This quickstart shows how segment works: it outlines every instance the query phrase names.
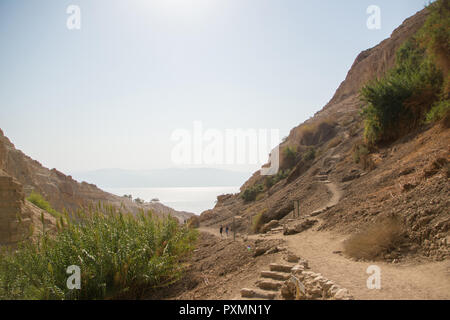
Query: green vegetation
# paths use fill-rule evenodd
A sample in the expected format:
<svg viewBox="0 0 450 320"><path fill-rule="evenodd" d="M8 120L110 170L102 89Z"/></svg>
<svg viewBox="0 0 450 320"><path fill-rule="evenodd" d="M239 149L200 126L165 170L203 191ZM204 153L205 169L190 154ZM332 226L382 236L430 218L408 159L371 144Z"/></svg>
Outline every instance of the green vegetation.
<svg viewBox="0 0 450 320"><path fill-rule="evenodd" d="M425 55L424 50L419 47L416 41L412 39L404 44L398 51L396 65L382 80L376 80L363 87L362 92L363 101L368 105L362 110L365 118L365 129L364 136L367 143L371 145L386 142L391 142L418 127L423 121L425 115L431 107L430 103L437 101L443 82L442 74L430 60Z"/></svg>
<svg viewBox="0 0 450 320"><path fill-rule="evenodd" d="M44 210L49 213L54 217L57 218L61 218L62 216L61 214L54 209L52 207L49 202L45 200L43 196L33 191L30 195L27 199L27 200L35 205L41 209Z"/></svg>
<svg viewBox="0 0 450 320"><path fill-rule="evenodd" d="M316 149L313 147L309 147L302 156L303 161L307 161L314 160L316 156Z"/></svg>
<svg viewBox="0 0 450 320"><path fill-rule="evenodd" d="M354 144L353 149L353 158L355 163L360 163L363 158L364 160L364 157L368 156L370 152L368 147L363 143L362 142L358 142Z"/></svg>
<svg viewBox="0 0 450 320"><path fill-rule="evenodd" d="M443 100L445 101L440 101L434 104L430 111L427 113L426 118L426 122L429 123L433 123L438 121L442 119L445 119L445 123L446 127L450 127L450 100Z"/></svg>
<svg viewBox="0 0 450 320"><path fill-rule="evenodd" d="M246 202L250 202L255 201L258 194L264 191L264 186L261 184L257 184L253 186L248 188L242 193L241 198Z"/></svg>
<svg viewBox="0 0 450 320"><path fill-rule="evenodd" d="M435 121L447 115L448 103L442 102L448 99L448 90L444 77L447 72L445 65L448 65L449 28L450 18L448 4L443 1L438 1L428 7L431 13L424 26L417 35L404 43L397 53L396 64L384 77L371 82L361 89L362 100L365 104L363 115L365 119L365 128L364 137L367 144L371 146L383 143L389 143L419 127L425 120ZM445 48L445 55L439 54Z"/></svg>
<svg viewBox="0 0 450 320"><path fill-rule="evenodd" d="M288 146L284 148L283 152L284 158L283 167L290 169L290 168L294 167L298 159L298 152L296 147L290 146Z"/></svg>
<svg viewBox="0 0 450 320"><path fill-rule="evenodd" d="M352 151L353 159L356 164L361 164L364 169L368 169L371 170L375 168L375 165L373 161L370 156L370 149L366 144L361 141L357 141L353 146Z"/></svg>
<svg viewBox="0 0 450 320"><path fill-rule="evenodd" d="M429 55L439 64L444 61L439 61L442 55L447 55L450 51L450 3L446 0L439 0L428 6L429 15L424 25L418 34L418 38L421 43L427 50Z"/></svg>
<svg viewBox="0 0 450 320"><path fill-rule="evenodd" d="M15 252L3 251L0 256L0 299L88 299L141 298L152 288L167 286L178 280L183 270L182 260L191 250L196 237L196 232L184 226L180 226L174 218L159 219L149 214L140 213L137 218L129 214L124 214L111 210L106 216L98 211L91 214L78 213L77 223L64 224L56 235L45 234L35 242L23 242ZM79 266L81 271L81 290L68 290L67 281L70 274L65 273L70 265Z"/></svg>
<svg viewBox="0 0 450 320"><path fill-rule="evenodd" d="M272 186L285 179L288 177L291 171L290 169L282 170L280 169L276 175L272 176L267 176L264 181L264 183L267 189L270 189Z"/></svg>

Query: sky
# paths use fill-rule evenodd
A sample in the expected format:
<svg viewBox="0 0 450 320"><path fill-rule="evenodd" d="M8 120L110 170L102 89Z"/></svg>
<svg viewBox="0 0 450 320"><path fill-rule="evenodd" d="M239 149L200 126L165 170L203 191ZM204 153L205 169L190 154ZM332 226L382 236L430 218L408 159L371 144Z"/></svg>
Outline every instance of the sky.
<svg viewBox="0 0 450 320"><path fill-rule="evenodd" d="M140 170L176 167L171 154L176 143L171 138L174 131L181 129L192 131L195 121L200 121L203 126L223 132L228 129L278 129L281 138L324 106L344 79L359 52L374 46L386 38L408 17L425 7L425 0L348 0L344 1L326 0L313 1L291 0L45 0L37 1L0 0L0 127L19 149L49 168L57 168L66 173L111 168ZM380 7L381 29L368 29L366 22L370 15L366 11L371 4ZM66 10L71 4L80 8L80 29L68 29L67 20L73 15ZM256 166L231 164L226 168L252 171ZM207 167L224 167L220 164Z"/></svg>

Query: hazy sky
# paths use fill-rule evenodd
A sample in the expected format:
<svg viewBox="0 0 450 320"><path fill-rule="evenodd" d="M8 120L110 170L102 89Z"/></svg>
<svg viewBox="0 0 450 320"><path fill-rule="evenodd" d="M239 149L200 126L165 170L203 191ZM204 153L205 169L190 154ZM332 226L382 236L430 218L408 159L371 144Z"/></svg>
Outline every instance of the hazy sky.
<svg viewBox="0 0 450 320"><path fill-rule="evenodd" d="M106 168L143 169L172 167L171 151L175 143L169 139L175 129L192 129L193 121L200 120L204 127L221 130L237 128L279 128L282 136L322 108L332 96L359 52L375 45L387 37L405 19L424 7L425 0L330 0L314 1L292 0L60 0L50 1L0 0L0 126L17 147L46 166L68 172ZM365 11L370 4L381 7L381 30L369 30L365 24L369 16ZM68 5L78 5L81 10L81 30L69 30L66 26Z"/></svg>

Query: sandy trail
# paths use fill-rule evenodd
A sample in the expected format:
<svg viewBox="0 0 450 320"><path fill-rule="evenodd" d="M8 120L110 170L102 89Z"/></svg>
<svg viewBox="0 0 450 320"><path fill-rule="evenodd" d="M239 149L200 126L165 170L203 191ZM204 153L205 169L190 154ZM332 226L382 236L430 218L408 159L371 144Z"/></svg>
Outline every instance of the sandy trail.
<svg viewBox="0 0 450 320"><path fill-rule="evenodd" d="M285 236L281 233L267 236L255 235L248 236L252 239L284 239L290 251L308 260L310 268L315 272L320 273L327 278L348 289L355 298L361 300L381 300L385 299L398 300L433 299L444 300L450 299L450 261L403 264L390 264L383 262L359 262L351 260L338 253L343 250L343 243L345 236L329 231L319 231L315 228L293 236ZM381 270L381 289L367 289L367 280L370 275L365 272L370 265L377 265ZM338 186L333 183L326 183L333 195L324 208L336 205L340 200L342 193ZM200 231L207 232L220 237L219 229L207 228L200 228Z"/></svg>

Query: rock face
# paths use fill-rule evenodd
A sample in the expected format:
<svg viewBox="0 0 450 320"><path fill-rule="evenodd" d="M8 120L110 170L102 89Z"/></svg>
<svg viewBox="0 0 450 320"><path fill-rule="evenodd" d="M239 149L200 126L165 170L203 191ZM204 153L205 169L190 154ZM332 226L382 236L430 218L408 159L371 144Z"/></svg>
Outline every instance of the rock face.
<svg viewBox="0 0 450 320"><path fill-rule="evenodd" d="M15 245L20 241L37 235L44 230L51 232L55 230L56 220L51 215L46 212L41 210L25 200L25 195L22 186L17 180L0 170L0 245Z"/></svg>
<svg viewBox="0 0 450 320"><path fill-rule="evenodd" d="M57 211L61 211L65 208L68 212L87 206L92 203L97 204L98 202L115 205L117 207L123 206L127 211L136 212L140 209L151 210L160 215L171 215L177 217L183 222L194 214L176 211L160 203L147 203L143 205L139 205L127 198L119 197L103 191L94 185L85 182L79 183L72 178L55 169L49 170L17 149L0 130L0 169L6 174L16 179L23 187L25 196L29 195L33 190L43 195Z"/></svg>
<svg viewBox="0 0 450 320"><path fill-rule="evenodd" d="M399 140L395 147L386 147L370 155L376 168L364 168L355 161L353 148L358 145L363 137L364 125L361 115L360 89L369 81L380 77L394 66L397 50L421 28L427 17L426 8L407 19L394 31L390 37L374 47L360 53L356 58L344 81L340 85L331 100L311 118L293 129L280 145L280 162L282 162L283 151L286 146L298 146L299 158L286 179L267 184L268 180L257 171L241 186L241 191L258 184L265 186L263 197L250 203L244 203L239 194L219 199L214 209L204 213L201 217L202 224L215 227L219 224L231 223L233 216L239 214L242 218L236 228L238 232L249 232L255 217L260 216L260 223L266 224L276 219L282 225L291 218L302 219L321 214L321 219L326 221L319 228L333 228L340 225L351 231L384 212L391 212L403 215L410 221L414 232L413 237L417 244L438 234L447 232L448 216L443 215L448 197L448 170L444 173L443 164L435 165L424 169L422 177L417 176L424 166L435 158L450 159L447 153L449 131L440 131L436 128L417 135L417 139ZM421 218L416 201L433 212L433 218L426 223L427 228L417 227L413 220ZM342 195L335 206L325 206L333 196L325 185L328 179L342 190ZM312 221L286 228L285 235L299 233L311 227ZM305 152L312 144L316 151L312 160L304 160ZM397 176L396 169L403 171L407 168L413 168L412 173L409 171ZM429 247L442 258L441 250ZM294 212L294 203L299 204L299 212ZM398 210L399 206L406 206L408 210ZM419 195L420 191L425 191L426 196ZM439 228L432 227L439 223ZM439 235L440 242L444 235Z"/></svg>

